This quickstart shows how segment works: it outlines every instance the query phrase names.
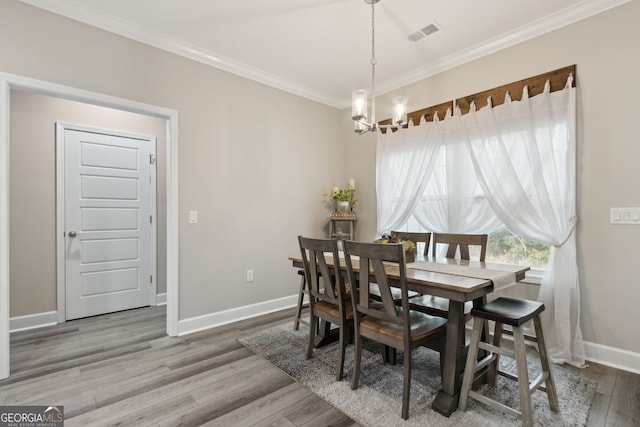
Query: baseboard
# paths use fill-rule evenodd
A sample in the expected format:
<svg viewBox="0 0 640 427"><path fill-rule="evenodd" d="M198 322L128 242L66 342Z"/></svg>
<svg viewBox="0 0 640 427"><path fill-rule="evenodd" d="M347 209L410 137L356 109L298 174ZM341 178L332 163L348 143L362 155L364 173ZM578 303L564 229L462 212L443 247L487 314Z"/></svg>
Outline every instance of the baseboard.
<svg viewBox="0 0 640 427"><path fill-rule="evenodd" d="M590 342L584 342L585 352L585 357L588 361L639 374L640 374L640 353L633 352Z"/></svg>
<svg viewBox="0 0 640 427"><path fill-rule="evenodd" d="M156 304L157 306L162 305L166 305L167 303L167 294L165 293L161 293L156 295Z"/></svg>
<svg viewBox="0 0 640 427"><path fill-rule="evenodd" d="M34 329L57 324L57 311L49 311L51 312L46 312L14 317L10 318L10 333Z"/></svg>
<svg viewBox="0 0 640 427"><path fill-rule="evenodd" d="M51 312L46 312L14 317L10 318L10 333L44 327L58 324L57 311L49 311ZM167 293L163 293L156 296L156 305L167 305Z"/></svg>
<svg viewBox="0 0 640 427"><path fill-rule="evenodd" d="M240 307L200 316L178 321L178 335L184 335L219 326L254 317L296 306L298 295L296 294L290 296Z"/></svg>

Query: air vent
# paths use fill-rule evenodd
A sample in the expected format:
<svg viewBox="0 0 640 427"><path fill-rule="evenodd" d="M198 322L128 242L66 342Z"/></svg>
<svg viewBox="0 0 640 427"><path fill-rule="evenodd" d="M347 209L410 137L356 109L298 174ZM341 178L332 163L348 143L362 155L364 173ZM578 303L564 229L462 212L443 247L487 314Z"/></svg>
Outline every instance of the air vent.
<svg viewBox="0 0 640 427"><path fill-rule="evenodd" d="M434 24L429 24L429 25L409 35L408 37L410 41L415 42L423 38L439 31L439 28Z"/></svg>

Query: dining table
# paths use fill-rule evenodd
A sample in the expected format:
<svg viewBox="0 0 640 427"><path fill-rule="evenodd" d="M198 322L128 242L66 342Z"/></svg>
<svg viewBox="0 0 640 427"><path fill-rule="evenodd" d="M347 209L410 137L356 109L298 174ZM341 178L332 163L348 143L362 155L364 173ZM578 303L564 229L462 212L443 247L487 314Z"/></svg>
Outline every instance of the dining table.
<svg viewBox="0 0 640 427"><path fill-rule="evenodd" d="M457 409L461 384L466 357L465 336L465 326L466 322L464 310L465 303L472 301L475 307L487 302L487 294L508 287L523 279L530 268L526 266L425 256L417 256L415 261L406 263L406 281L408 289L423 294L446 298L449 302L447 316L446 337L441 387L432 403L432 408L447 417ZM399 284L399 268L391 265L387 272L391 285ZM288 257L294 268L303 268L301 255ZM352 259L352 264L356 273L360 275L358 259ZM340 270L346 271L345 262L340 262ZM326 257L329 264L333 267L333 257ZM340 258L344 261L344 255L341 251Z"/></svg>

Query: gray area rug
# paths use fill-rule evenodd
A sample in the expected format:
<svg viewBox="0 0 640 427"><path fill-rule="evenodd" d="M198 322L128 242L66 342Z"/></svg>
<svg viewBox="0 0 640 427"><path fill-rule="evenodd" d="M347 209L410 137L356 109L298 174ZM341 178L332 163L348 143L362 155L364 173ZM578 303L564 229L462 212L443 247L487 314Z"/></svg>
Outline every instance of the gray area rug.
<svg viewBox="0 0 640 427"><path fill-rule="evenodd" d="M377 344L365 341L363 348L362 370L359 389L353 391L350 387L353 358L353 345L348 346L345 364L345 378L341 381L335 381L335 367L337 359L337 342L314 351L314 358L306 360L306 350L308 339L308 329L302 326L299 331L293 331L292 324L284 324L240 340L243 345L269 361L303 385L364 426L374 427L409 426L515 426L521 424L516 418L496 411L474 400L469 400L469 408L464 412L458 410L449 417L445 417L431 409L431 403L440 387L439 358L437 352L424 348L414 350L409 417L406 421L400 417L401 409L403 369L400 353L397 366L383 365ZM588 414L596 389L596 382L555 368L553 373L560 402L561 413L550 412L546 393L537 390L532 397L532 404L535 426L577 426L586 424ZM481 391L513 407L518 405L517 383L499 376L497 388L482 386ZM507 358L501 357L501 369L515 373L515 363ZM530 380L540 372L539 363L535 360L529 363Z"/></svg>

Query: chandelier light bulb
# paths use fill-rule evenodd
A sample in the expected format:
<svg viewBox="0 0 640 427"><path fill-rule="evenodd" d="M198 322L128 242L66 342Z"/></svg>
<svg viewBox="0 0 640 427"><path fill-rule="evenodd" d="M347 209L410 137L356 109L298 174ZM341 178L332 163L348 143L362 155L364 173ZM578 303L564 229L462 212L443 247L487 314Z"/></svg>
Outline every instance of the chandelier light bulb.
<svg viewBox="0 0 640 427"><path fill-rule="evenodd" d="M392 102L393 104L393 114L392 123L398 125L403 125L407 124L407 98L404 96L398 96L393 98Z"/></svg>
<svg viewBox="0 0 640 427"><path fill-rule="evenodd" d="M353 92L352 97L352 120L367 120L367 92L361 89Z"/></svg>

